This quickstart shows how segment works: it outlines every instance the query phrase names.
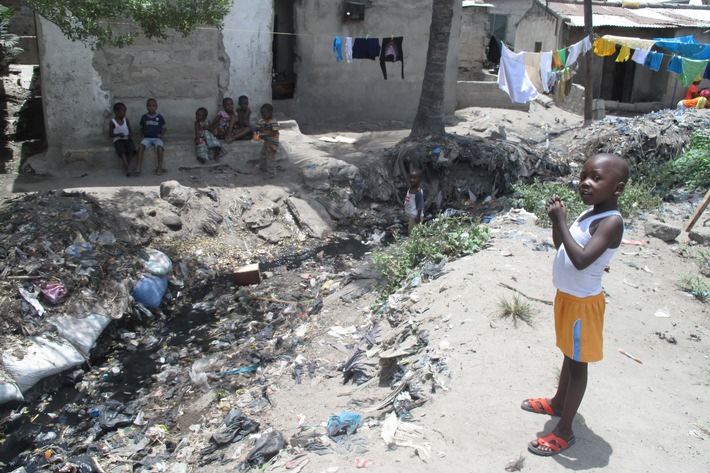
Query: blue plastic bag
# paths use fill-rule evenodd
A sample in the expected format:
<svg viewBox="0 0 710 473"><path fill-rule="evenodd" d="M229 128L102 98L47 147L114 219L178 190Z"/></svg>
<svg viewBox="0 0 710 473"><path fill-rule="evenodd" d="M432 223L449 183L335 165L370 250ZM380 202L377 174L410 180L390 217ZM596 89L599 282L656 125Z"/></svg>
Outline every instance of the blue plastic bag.
<svg viewBox="0 0 710 473"><path fill-rule="evenodd" d="M132 295L134 299L142 304L146 307L153 309L158 308L167 289L168 285L168 275L166 274L162 276L146 276L139 280L133 290Z"/></svg>

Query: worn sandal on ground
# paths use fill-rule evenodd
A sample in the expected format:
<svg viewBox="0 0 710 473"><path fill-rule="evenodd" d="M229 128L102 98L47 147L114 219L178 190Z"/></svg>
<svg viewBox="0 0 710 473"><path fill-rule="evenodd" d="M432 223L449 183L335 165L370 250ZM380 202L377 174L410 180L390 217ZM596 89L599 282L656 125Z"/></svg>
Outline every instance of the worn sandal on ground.
<svg viewBox="0 0 710 473"><path fill-rule="evenodd" d="M551 407L548 399L544 398L531 398L524 401L521 405L521 409L526 411L540 414L544 414L554 416L561 416L563 412L555 410Z"/></svg>
<svg viewBox="0 0 710 473"><path fill-rule="evenodd" d="M551 432L537 439L537 445L534 445L534 441L529 443L528 450L532 453L541 456L547 456L545 457L553 456L567 449L575 443L575 439L574 436L567 440L566 441L552 432ZM550 450L541 449L541 447L545 447Z"/></svg>

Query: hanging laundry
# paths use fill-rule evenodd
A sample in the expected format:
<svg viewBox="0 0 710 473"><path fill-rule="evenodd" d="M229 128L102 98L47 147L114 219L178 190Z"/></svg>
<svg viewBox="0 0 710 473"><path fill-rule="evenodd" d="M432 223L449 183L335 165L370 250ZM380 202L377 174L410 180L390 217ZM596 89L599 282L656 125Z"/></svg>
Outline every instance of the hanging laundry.
<svg viewBox="0 0 710 473"><path fill-rule="evenodd" d="M557 76L552 70L552 60L553 52L544 52L539 54L541 58L540 65L540 72L542 83L543 91L548 94L552 89L557 80Z"/></svg>
<svg viewBox="0 0 710 473"><path fill-rule="evenodd" d="M564 64L566 64L566 62L567 50L564 48L562 49L557 50L557 52L563 65L563 66L561 67L565 67Z"/></svg>
<svg viewBox="0 0 710 473"><path fill-rule="evenodd" d="M383 74L385 80L387 80L387 73L385 65L385 62L401 62L401 76L404 80L404 64L402 44L403 42L403 37L382 38L382 45L380 57L380 63Z"/></svg>
<svg viewBox="0 0 710 473"><path fill-rule="evenodd" d="M653 51L649 51L644 62L644 66L648 67L654 71L659 71L663 57L662 53L655 52Z"/></svg>
<svg viewBox="0 0 710 473"><path fill-rule="evenodd" d="M704 72L702 78L705 79L709 79L710 81L710 63L709 63Z"/></svg>
<svg viewBox="0 0 710 473"><path fill-rule="evenodd" d="M682 65L683 71L681 75L681 82L684 87L688 87L693 82L695 78L700 76L706 68L708 64L708 60L695 60L684 58L682 58Z"/></svg>
<svg viewBox="0 0 710 473"><path fill-rule="evenodd" d="M355 38L353 45L353 59L370 59L374 60L378 58L380 54L380 46L379 39L375 38Z"/></svg>
<svg viewBox="0 0 710 473"><path fill-rule="evenodd" d="M640 49L636 49L633 54L631 58L633 61L639 64L644 65L644 64L649 52L648 50Z"/></svg>
<svg viewBox="0 0 710 473"><path fill-rule="evenodd" d="M561 59L558 51L553 51L552 54L552 68L554 69L558 69L564 67L564 64Z"/></svg>
<svg viewBox="0 0 710 473"><path fill-rule="evenodd" d="M629 58L631 53L630 54L630 49L627 45L622 45L619 53L615 61L616 62L624 62L628 61Z"/></svg>
<svg viewBox="0 0 710 473"><path fill-rule="evenodd" d="M668 70L677 74L682 74L683 72L683 65L682 58L678 56L673 56L669 62L667 68Z"/></svg>
<svg viewBox="0 0 710 473"><path fill-rule="evenodd" d="M567 58L565 64L566 67L570 67L575 64L580 56L586 54L592 47L591 41L588 36L572 45L568 48L568 53Z"/></svg>
<svg viewBox="0 0 710 473"><path fill-rule="evenodd" d="M500 63L501 55L500 43L495 36L491 36L489 41L487 55L486 54L487 60L493 64L497 65Z"/></svg>
<svg viewBox="0 0 710 473"><path fill-rule="evenodd" d="M344 51L346 60L349 64L353 62L353 38L351 37L346 37L345 40Z"/></svg>
<svg viewBox="0 0 710 473"><path fill-rule="evenodd" d="M333 46L333 50L336 57L336 62L340 62L343 60L342 51L342 38L336 36L334 39Z"/></svg>
<svg viewBox="0 0 710 473"><path fill-rule="evenodd" d="M655 38L656 46L660 47L680 56L690 59L700 60L705 59L710 59L710 44L697 43L693 36L683 36L685 37L671 38Z"/></svg>
<svg viewBox="0 0 710 473"><path fill-rule="evenodd" d="M541 77L541 53L524 52L524 63L527 75L535 89L539 91L545 89Z"/></svg>
<svg viewBox="0 0 710 473"><path fill-rule="evenodd" d="M608 56L613 55L616 51L616 43L610 42L603 38L605 37L600 37L595 41L593 45L594 49L594 53L600 56Z"/></svg>
<svg viewBox="0 0 710 473"><path fill-rule="evenodd" d="M651 40L632 37L627 37L611 35L605 35L601 37L606 41L623 46L627 46L632 49L642 49L649 50L656 44L656 40Z"/></svg>
<svg viewBox="0 0 710 473"><path fill-rule="evenodd" d="M524 61L524 53L515 53L511 51L503 44L501 44L501 58L497 82L499 88L508 94L514 103L525 103L536 98L540 94L532 84L526 72Z"/></svg>

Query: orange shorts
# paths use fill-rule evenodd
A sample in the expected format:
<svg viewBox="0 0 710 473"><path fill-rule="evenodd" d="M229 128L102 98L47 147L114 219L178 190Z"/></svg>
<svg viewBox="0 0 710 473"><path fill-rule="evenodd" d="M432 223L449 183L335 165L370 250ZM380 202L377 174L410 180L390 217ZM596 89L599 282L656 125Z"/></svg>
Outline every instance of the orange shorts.
<svg viewBox="0 0 710 473"><path fill-rule="evenodd" d="M576 361L588 363L599 361L603 358L603 332L605 305L605 298L603 293L583 298L573 296L558 290L554 302L554 307L556 338L557 347L561 349L564 355Z"/></svg>

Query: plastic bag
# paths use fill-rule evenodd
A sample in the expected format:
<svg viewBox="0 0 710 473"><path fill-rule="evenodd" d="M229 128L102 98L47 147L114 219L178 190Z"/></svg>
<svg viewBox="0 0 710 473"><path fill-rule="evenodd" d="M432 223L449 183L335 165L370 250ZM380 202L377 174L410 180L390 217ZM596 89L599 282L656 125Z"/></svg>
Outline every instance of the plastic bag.
<svg viewBox="0 0 710 473"><path fill-rule="evenodd" d="M66 296L67 292L66 288L60 283L45 283L40 286L40 291L46 300L55 305L59 301Z"/></svg>
<svg viewBox="0 0 710 473"><path fill-rule="evenodd" d="M332 415L329 419L326 427L328 435L332 438L344 433L350 435L356 432L363 418L358 414L344 410L339 414Z"/></svg>
<svg viewBox="0 0 710 473"><path fill-rule="evenodd" d="M262 465L276 455L285 445L285 441L281 432L275 430L261 436L252 450L248 454L245 461L245 464L253 467Z"/></svg>
<svg viewBox="0 0 710 473"><path fill-rule="evenodd" d="M50 319L49 322L57 328L58 333L68 340L71 344L85 356L88 356L96 341L104 330L112 320L111 317L99 314L93 313L82 319L66 315L57 316Z"/></svg>
<svg viewBox="0 0 710 473"><path fill-rule="evenodd" d="M116 400L112 399L107 401L101 410L98 416L100 425L103 430L110 430L118 427L130 425L136 418L140 407L138 403L134 401L124 404Z"/></svg>
<svg viewBox="0 0 710 473"><path fill-rule="evenodd" d="M8 347L2 357L3 364L20 389L24 393L42 379L83 363L86 359L71 345L65 341L56 341L41 337L28 337L29 346Z"/></svg>
<svg viewBox="0 0 710 473"><path fill-rule="evenodd" d="M148 258L144 258L144 264L146 269L151 273L158 276L166 275L172 271L172 263L169 257L164 253L158 250L153 250L153 249L146 252Z"/></svg>
<svg viewBox="0 0 710 473"><path fill-rule="evenodd" d="M214 443L221 445L236 441L240 441L250 434L259 430L259 422L245 417L240 409L236 408L230 411L226 417L222 426L212 434L211 439Z"/></svg>
<svg viewBox="0 0 710 473"><path fill-rule="evenodd" d="M168 275L166 274L162 276L147 276L138 281L133 290L132 295L134 299L149 308L154 309L158 308L167 289L168 285Z"/></svg>

